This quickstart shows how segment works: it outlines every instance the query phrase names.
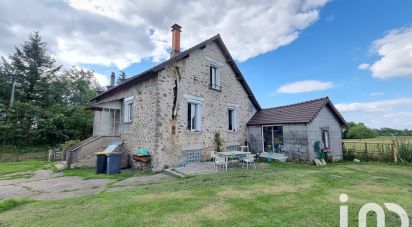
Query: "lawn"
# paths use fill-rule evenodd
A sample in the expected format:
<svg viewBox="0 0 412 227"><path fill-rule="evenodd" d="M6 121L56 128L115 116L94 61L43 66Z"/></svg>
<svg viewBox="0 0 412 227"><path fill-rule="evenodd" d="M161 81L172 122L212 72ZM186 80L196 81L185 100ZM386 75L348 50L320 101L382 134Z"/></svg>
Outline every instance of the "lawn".
<svg viewBox="0 0 412 227"><path fill-rule="evenodd" d="M67 169L63 170L64 176L77 176L82 177L86 179L113 179L122 180L131 177L135 176L148 175L146 174L133 171L126 171L128 172L123 171L119 174L111 175L104 174L100 174L96 175L96 171L95 168L76 168L74 169Z"/></svg>
<svg viewBox="0 0 412 227"><path fill-rule="evenodd" d="M37 201L29 203L22 203L0 213L0 225L11 226L139 226L248 226L252 225L265 226L339 226L339 194L346 193L350 200L344 204L349 206L349 226L357 226L357 212L365 203L373 202L383 205L384 201L400 204L412 217L412 165L364 163L338 163L320 167L291 163L275 163L273 164L260 164L257 170L233 169L226 173L192 176L181 179L171 179L148 185L121 189L115 192L104 192L100 194L56 201ZM399 226L399 219L395 214L386 211L386 222L388 226Z"/></svg>
<svg viewBox="0 0 412 227"><path fill-rule="evenodd" d="M46 166L49 162L45 161L26 161L22 162L16 162L0 163L0 176L3 175L7 174L20 172L24 171L37 170L35 169L45 168Z"/></svg>

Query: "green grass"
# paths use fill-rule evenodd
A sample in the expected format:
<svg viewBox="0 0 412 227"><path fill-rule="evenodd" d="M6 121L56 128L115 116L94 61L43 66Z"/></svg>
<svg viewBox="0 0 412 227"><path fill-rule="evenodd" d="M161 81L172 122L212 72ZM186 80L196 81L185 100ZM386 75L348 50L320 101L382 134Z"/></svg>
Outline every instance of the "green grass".
<svg viewBox="0 0 412 227"><path fill-rule="evenodd" d="M95 195L55 201L37 201L0 213L0 225L13 226L176 226L248 226L252 225L263 226L339 226L339 194L346 193L350 199L345 205L349 205L349 226L357 226L357 212L365 203L374 202L381 205L385 202L392 202L400 205L412 216L412 165L403 165L371 163L344 163L330 164L324 167L318 167L301 164L287 163L276 163L271 165L261 163L256 170L236 169L232 168L229 172L166 180L148 185L125 188L115 188L121 191L105 192ZM391 226L399 226L399 219L394 213L386 212L386 225Z"/></svg>
<svg viewBox="0 0 412 227"><path fill-rule="evenodd" d="M126 172L122 171L122 173L113 175L101 174L96 175L96 170L93 168L75 168L73 169L67 169L63 170L64 176L77 176L82 177L86 179L116 179L120 180L125 179L130 177L144 175L143 173L135 172L134 171Z"/></svg>
<svg viewBox="0 0 412 227"><path fill-rule="evenodd" d="M412 143L412 136L394 136L396 137L388 136L378 136L380 137L365 139L344 139L344 142L366 142L385 143L391 143L393 138L394 139L403 142L408 142Z"/></svg>
<svg viewBox="0 0 412 227"><path fill-rule="evenodd" d="M2 175L20 172L27 171L35 170L38 169L45 168L48 163L49 162L43 161L25 161L23 162L16 162L0 163L0 176Z"/></svg>
<svg viewBox="0 0 412 227"><path fill-rule="evenodd" d="M0 200L0 213L13 208L21 205L24 204L28 203L33 202L33 200L27 199L9 199L5 200Z"/></svg>

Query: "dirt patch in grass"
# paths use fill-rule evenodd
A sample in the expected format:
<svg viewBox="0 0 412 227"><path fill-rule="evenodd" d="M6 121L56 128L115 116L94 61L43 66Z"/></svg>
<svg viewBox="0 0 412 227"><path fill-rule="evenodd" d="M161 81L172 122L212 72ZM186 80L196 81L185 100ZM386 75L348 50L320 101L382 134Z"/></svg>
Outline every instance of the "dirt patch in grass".
<svg viewBox="0 0 412 227"><path fill-rule="evenodd" d="M198 222L203 220L220 221L234 217L236 210L232 206L221 201L217 202L211 203L204 206L197 210L193 210L192 212L178 213L170 214L165 218L171 226L203 226Z"/></svg>
<svg viewBox="0 0 412 227"><path fill-rule="evenodd" d="M173 192L155 193L147 194L134 196L135 200L140 202L144 202L145 203L161 199L167 199L165 198L172 199L192 198L193 196L193 195L187 191L176 191L178 192Z"/></svg>
<svg viewBox="0 0 412 227"><path fill-rule="evenodd" d="M285 184L263 185L254 185L249 187L245 187L241 189L234 187L226 188L223 190L218 192L217 195L226 199L234 198L249 197L264 193L269 194L281 194L287 192L295 192L309 188L313 185L308 182L305 183L298 186L296 186Z"/></svg>

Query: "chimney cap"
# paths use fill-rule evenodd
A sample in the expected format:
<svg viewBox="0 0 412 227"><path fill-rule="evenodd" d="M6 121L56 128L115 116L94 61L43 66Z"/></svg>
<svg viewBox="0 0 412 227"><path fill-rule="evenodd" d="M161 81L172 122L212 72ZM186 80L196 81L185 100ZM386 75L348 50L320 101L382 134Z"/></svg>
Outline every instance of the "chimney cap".
<svg viewBox="0 0 412 227"><path fill-rule="evenodd" d="M183 28L179 25L175 23L175 24L171 26L173 32L175 30L181 31L181 28Z"/></svg>

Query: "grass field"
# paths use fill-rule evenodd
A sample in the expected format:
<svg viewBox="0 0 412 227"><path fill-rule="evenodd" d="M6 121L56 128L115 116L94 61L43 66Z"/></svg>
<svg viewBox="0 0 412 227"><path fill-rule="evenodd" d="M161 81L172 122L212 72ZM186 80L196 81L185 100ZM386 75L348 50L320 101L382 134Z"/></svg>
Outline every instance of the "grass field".
<svg viewBox="0 0 412 227"><path fill-rule="evenodd" d="M37 169L46 168L46 165L49 163L45 161L25 161L23 162L16 162L0 163L0 176L3 175L7 174L20 172L33 170Z"/></svg>
<svg viewBox="0 0 412 227"><path fill-rule="evenodd" d="M412 143L412 136L398 136L394 137L388 136L379 136L379 137L367 139L344 139L345 142L366 142L385 143L391 143L392 141L392 139L402 142Z"/></svg>
<svg viewBox="0 0 412 227"><path fill-rule="evenodd" d="M252 225L265 226L339 226L339 194L346 193L349 197L347 204L349 208L349 226L357 226L357 212L365 203L374 202L381 205L385 202L392 202L401 205L412 217L412 165L404 165L365 163L358 164L350 163L342 163L330 164L321 168L309 165L290 163L274 163L272 164L260 164L257 170L233 169L226 173L193 176L180 179L171 179L148 185L122 189L116 192L104 192L100 194L56 201L43 201L12 203L11 208L0 213L0 225L11 226L174 226L248 226ZM399 226L399 219L394 213L386 212L386 225L391 226ZM371 226L374 220L372 215L369 219Z"/></svg>
<svg viewBox="0 0 412 227"><path fill-rule="evenodd" d="M135 176L137 176L148 175L143 173L135 172L123 172L119 174L112 175L100 174L96 175L96 170L93 168L76 168L74 169L67 169L63 170L64 176L79 176L84 178L85 179L115 179L120 180Z"/></svg>

